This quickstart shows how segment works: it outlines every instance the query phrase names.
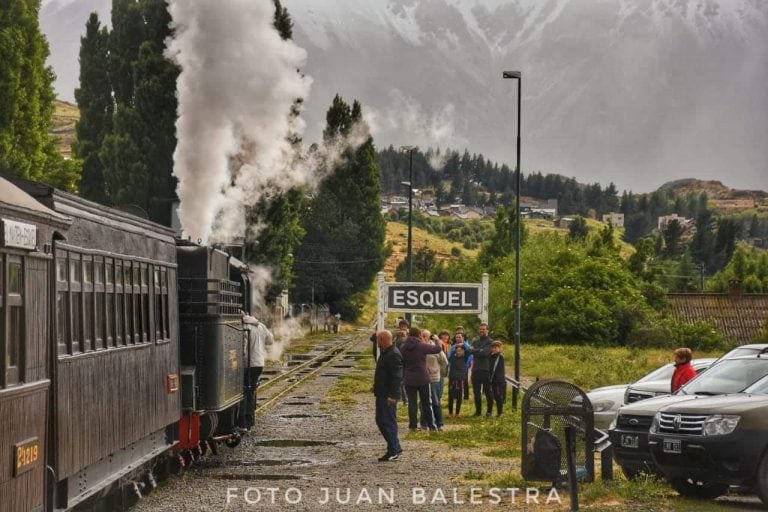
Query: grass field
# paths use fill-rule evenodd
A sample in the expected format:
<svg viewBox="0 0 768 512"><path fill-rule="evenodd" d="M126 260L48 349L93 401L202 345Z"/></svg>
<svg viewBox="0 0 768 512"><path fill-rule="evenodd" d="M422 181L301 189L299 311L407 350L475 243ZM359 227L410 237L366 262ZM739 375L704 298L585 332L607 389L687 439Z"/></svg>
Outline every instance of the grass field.
<svg viewBox="0 0 768 512"><path fill-rule="evenodd" d="M446 419L446 431L435 433L420 431L408 433L405 427L408 421L406 407L398 406L398 421L403 429L401 438L442 444L457 457L476 456L488 458L488 470L482 471L473 470L457 477L456 482L486 488L521 488L543 486L542 482L526 482L520 474L521 446L521 414L507 403L504 415L498 418L472 417L473 407L471 403L463 405L466 416ZM670 352L665 350L632 350L615 348L579 347L557 345L537 346L523 346L521 363L523 378L558 378L576 384L586 390L603 385L630 382L662 364L670 361ZM618 466L614 466L614 480L601 481L598 469L596 482L580 484L579 500L582 510L619 512L630 511L689 511L748 510L737 503L718 503L682 498L662 479L649 476L633 481L625 480ZM364 358L357 370L340 380L324 401L328 407L350 406L369 392L372 381L373 359ZM512 373L512 347L505 347L508 376ZM567 504L568 490L562 488L559 494ZM720 355L699 353L698 357ZM549 510L543 506L535 509ZM599 468L599 456L595 467Z"/></svg>

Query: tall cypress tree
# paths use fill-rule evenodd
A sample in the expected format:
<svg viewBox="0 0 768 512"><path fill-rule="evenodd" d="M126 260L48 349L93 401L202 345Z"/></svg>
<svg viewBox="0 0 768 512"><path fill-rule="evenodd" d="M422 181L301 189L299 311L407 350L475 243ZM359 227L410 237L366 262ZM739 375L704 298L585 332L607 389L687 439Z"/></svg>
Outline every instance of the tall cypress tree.
<svg viewBox="0 0 768 512"><path fill-rule="evenodd" d="M286 8L282 7L280 0L274 0L275 11L273 24L284 40L292 39L292 32L293 24Z"/></svg>
<svg viewBox="0 0 768 512"><path fill-rule="evenodd" d="M175 126L177 115L176 82L179 68L163 56L164 42L170 34L170 19L166 0L112 0L112 32L98 28L98 19L92 15L81 43L81 86L76 95L83 117L78 129L77 154L84 159L83 195L106 204L133 204L145 210L151 220L170 225L170 205L175 196L176 182L172 175L174 150L176 145Z"/></svg>
<svg viewBox="0 0 768 512"><path fill-rule="evenodd" d="M73 189L77 176L76 167L64 161L56 150L53 139L49 135L53 110L54 95L52 86L54 75L50 67L46 67L45 61L49 53L48 43L40 30L38 19L40 0L4 0L0 6L0 172L47 183L65 189Z"/></svg>
<svg viewBox="0 0 768 512"><path fill-rule="evenodd" d="M111 17L112 27L109 39L109 74L116 103L129 106L133 106L134 88L133 63L138 59L139 49L146 36L145 24L139 3L135 0L113 0Z"/></svg>
<svg viewBox="0 0 768 512"><path fill-rule="evenodd" d="M165 39L170 35L169 24L171 20L165 0L145 0L142 4L146 21L148 39L142 43L137 61L133 65L135 78L134 107L142 125L142 137L137 142L141 149L148 171L146 182L148 200L146 208L152 220L167 225L171 222L171 203L176 197L175 192L177 181L173 175L173 155L177 141L175 131L178 103L176 95L176 82L180 69L163 55Z"/></svg>
<svg viewBox="0 0 768 512"><path fill-rule="evenodd" d="M303 220L307 233L297 252L297 295L300 300L309 301L312 291L316 302L328 302L333 310L340 312L347 318L354 319L360 313L356 294L368 289L374 277L383 264L385 223L380 213L380 187L379 172L372 138L368 137L360 147L346 151L344 160L320 186ZM356 100L351 107L337 94L326 116L327 124L324 134L328 137L348 134L356 122L362 122L362 108Z"/></svg>
<svg viewBox="0 0 768 512"><path fill-rule="evenodd" d="M90 16L86 26L86 35L81 38L80 61L80 87L75 90L75 96L80 112L80 118L76 124L77 139L73 147L74 154L83 161L83 170L79 188L82 196L101 203L107 202L104 180L103 165L98 155L98 151L106 134L110 131L114 106L108 74L108 46L109 34L106 27L101 27L98 14L94 12Z"/></svg>

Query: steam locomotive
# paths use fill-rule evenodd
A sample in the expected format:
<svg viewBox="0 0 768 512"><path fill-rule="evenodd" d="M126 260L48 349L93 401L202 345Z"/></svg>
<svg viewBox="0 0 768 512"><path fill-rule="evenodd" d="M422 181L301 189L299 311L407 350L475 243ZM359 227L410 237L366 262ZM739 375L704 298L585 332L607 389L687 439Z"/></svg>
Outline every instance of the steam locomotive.
<svg viewBox="0 0 768 512"><path fill-rule="evenodd" d="M241 437L236 421L243 398L244 340L240 311L251 309L250 285L246 266L222 250L178 240L169 228L34 182L0 176L0 410L0 512L61 511L84 506L106 492L131 486L136 493L155 483L154 472L171 460L183 465L220 442L235 446Z"/></svg>

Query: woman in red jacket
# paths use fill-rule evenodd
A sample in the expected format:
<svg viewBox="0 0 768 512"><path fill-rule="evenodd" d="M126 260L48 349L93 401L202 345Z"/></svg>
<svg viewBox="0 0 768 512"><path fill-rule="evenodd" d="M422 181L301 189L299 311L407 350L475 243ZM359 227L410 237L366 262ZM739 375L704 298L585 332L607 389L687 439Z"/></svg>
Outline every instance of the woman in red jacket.
<svg viewBox="0 0 768 512"><path fill-rule="evenodd" d="M677 391L681 387L696 376L697 372L691 364L692 352L689 348L679 348L674 351L675 365L675 370L672 378L671 389L673 393Z"/></svg>

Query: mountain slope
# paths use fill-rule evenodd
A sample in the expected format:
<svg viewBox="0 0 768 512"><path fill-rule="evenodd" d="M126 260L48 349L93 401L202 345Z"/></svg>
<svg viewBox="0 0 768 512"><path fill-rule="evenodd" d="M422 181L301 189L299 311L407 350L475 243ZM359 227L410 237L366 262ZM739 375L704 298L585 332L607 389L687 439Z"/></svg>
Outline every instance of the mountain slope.
<svg viewBox="0 0 768 512"><path fill-rule="evenodd" d="M738 189L768 188L768 86L768 2L755 0L387 0L283 1L294 21L294 40L309 51L307 71L315 80L307 105L308 141L318 140L327 108L335 92L362 101L378 144L469 147L495 160L515 162L516 82L500 78L504 68L523 71L522 170L556 172L584 181L615 182L621 190L650 191L668 180L690 176L726 180ZM51 41L60 97L71 100L77 76L77 44L89 11L95 8L108 16L109 0L45 0L41 22Z"/></svg>
<svg viewBox="0 0 768 512"><path fill-rule="evenodd" d="M462 146L466 144L492 158L514 161L516 83L500 79L503 68L523 71L523 168L576 176L583 181L616 182L621 189L650 190L672 177L718 178L727 172L736 187L763 188L768 184L768 148L761 142L768 130L768 80L767 3L748 0L655 0L561 0L508 2L443 0L377 2L285 0L296 23L295 40L309 51L308 73L316 79L307 117L317 128L334 92L359 98L374 114L374 126L378 143Z"/></svg>

